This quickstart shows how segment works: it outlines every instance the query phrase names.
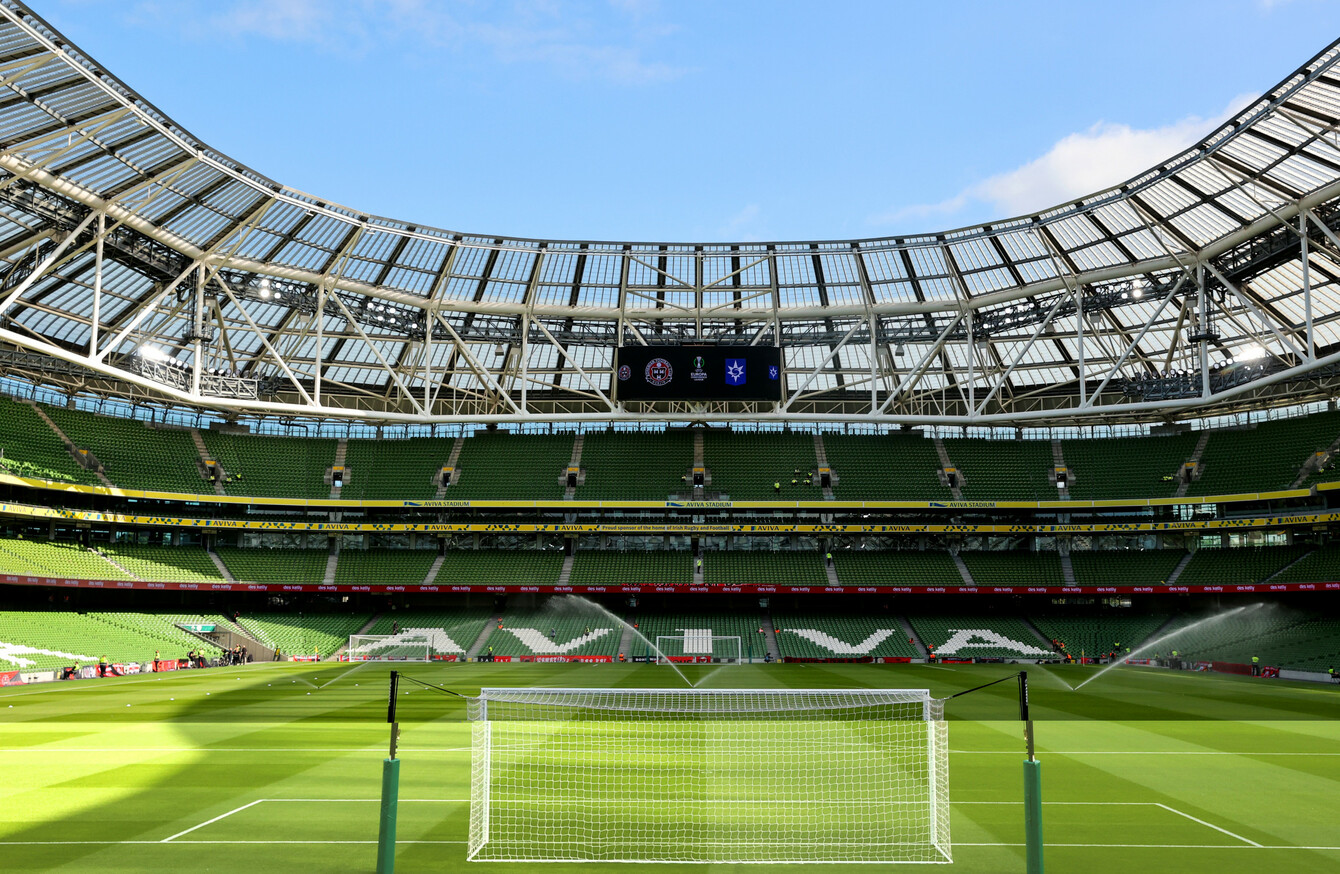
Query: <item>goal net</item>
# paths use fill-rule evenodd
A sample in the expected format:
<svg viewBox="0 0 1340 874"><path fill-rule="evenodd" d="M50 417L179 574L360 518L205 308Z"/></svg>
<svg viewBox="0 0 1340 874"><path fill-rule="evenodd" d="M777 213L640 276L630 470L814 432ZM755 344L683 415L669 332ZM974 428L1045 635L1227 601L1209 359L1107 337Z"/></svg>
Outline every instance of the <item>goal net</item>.
<svg viewBox="0 0 1340 874"><path fill-rule="evenodd" d="M925 690L485 689L469 706L474 741L468 858L478 861L745 863L951 862L947 772L947 733L942 704Z"/></svg>
<svg viewBox="0 0 1340 874"><path fill-rule="evenodd" d="M351 635L346 652L349 661L429 661L431 651L431 642L427 634L401 632L395 635Z"/></svg>
<svg viewBox="0 0 1340 874"><path fill-rule="evenodd" d="M668 660L697 660L708 659L713 662L740 663L745 656L742 649L740 636L713 635L710 629L679 629L680 633L673 635L658 635L655 641L657 660L662 663Z"/></svg>

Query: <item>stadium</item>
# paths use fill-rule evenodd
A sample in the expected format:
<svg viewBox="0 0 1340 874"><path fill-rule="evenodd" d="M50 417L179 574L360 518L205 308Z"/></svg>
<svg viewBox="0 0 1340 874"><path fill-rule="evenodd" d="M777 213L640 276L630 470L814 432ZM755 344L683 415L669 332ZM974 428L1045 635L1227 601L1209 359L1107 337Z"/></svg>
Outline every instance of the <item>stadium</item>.
<svg viewBox="0 0 1340 874"><path fill-rule="evenodd" d="M817 864L858 872L923 861L972 872L1108 870L1339 871L1340 543L1340 120L1340 42L1330 45L1190 148L1120 185L1036 213L941 233L807 242L643 243L471 235L368 214L288 187L205 145L17 0L0 1L0 791L7 803L0 846L5 871L508 871L540 861L598 874L643 861L682 867Z"/></svg>

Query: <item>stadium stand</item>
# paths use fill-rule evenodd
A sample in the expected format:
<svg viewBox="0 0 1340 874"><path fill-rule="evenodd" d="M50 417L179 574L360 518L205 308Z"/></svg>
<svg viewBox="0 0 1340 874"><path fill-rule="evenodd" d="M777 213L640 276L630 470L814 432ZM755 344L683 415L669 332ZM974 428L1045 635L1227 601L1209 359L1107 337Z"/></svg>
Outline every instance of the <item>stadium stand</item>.
<svg viewBox="0 0 1340 874"><path fill-rule="evenodd" d="M740 640L740 659L760 661L765 657L766 647L758 613L714 612L657 613L637 616L638 631L652 644L656 644L658 636L668 636L674 640L661 642L663 654L669 657L684 656L734 656L733 646L723 643L720 652L716 648L717 644L708 640L713 636L738 636ZM636 637L631 646L633 652L624 654L630 658L642 656L656 657L654 648ZM713 652L700 651L710 646Z"/></svg>
<svg viewBox="0 0 1340 874"><path fill-rule="evenodd" d="M366 612L338 614L334 613L289 613L265 612L261 613L246 613L237 618L237 624L259 642L286 655L306 655L317 653L324 659L348 644L349 637L367 624L372 615Z"/></svg>
<svg viewBox="0 0 1340 874"><path fill-rule="evenodd" d="M441 469L448 464L454 440L430 438L412 438L397 440L351 439L347 441L345 463L350 475L339 493L346 500L408 500L435 498Z"/></svg>
<svg viewBox="0 0 1340 874"><path fill-rule="evenodd" d="M1217 614L1180 617L1174 624L1175 633L1161 647L1160 656L1167 657L1175 648L1183 662L1218 661L1248 666L1255 655L1263 665L1303 670L1322 671L1340 661L1340 620L1333 616L1314 614L1274 605L1252 606L1239 613L1221 614L1214 620L1197 626L1197 622Z"/></svg>
<svg viewBox="0 0 1340 874"><path fill-rule="evenodd" d="M818 500L823 498L819 483L813 435L769 432L755 433L708 429L704 434L704 461L712 480L708 490L726 495L732 500ZM774 484L780 485L780 490L774 488Z"/></svg>
<svg viewBox="0 0 1340 874"><path fill-rule="evenodd" d="M386 549L342 549L339 555L335 576L336 583L367 584L417 585L422 583L437 556L434 550Z"/></svg>
<svg viewBox="0 0 1340 874"><path fill-rule="evenodd" d="M492 630L481 653L497 656L551 655L577 656L581 655L616 656L624 628L620 623L586 609L571 608L567 599L557 598L536 609L510 608L503 613L501 624Z"/></svg>
<svg viewBox="0 0 1340 874"><path fill-rule="evenodd" d="M576 488L576 498L582 500L665 500L669 495L686 492L688 488L683 479L693 466L694 454L693 435L684 429L657 433L629 432L587 434L584 438L581 466L585 472L585 483Z"/></svg>
<svg viewBox="0 0 1340 874"><path fill-rule="evenodd" d="M32 406L0 396L0 467L17 476L81 484L95 484L99 482L95 473L80 466L70 454L55 432L51 430Z"/></svg>
<svg viewBox="0 0 1340 874"><path fill-rule="evenodd" d="M1166 584L1179 563L1186 555L1185 551L1178 549L1110 550L1091 551L1071 550L1070 557L1076 583L1083 586L1154 586Z"/></svg>
<svg viewBox="0 0 1340 874"><path fill-rule="evenodd" d="M1062 451L1066 467L1071 475L1067 490L1072 500L1111 500L1129 498L1170 497L1177 491L1181 467L1192 457L1199 438L1199 432L1185 432L1166 436L1107 438L1062 441Z"/></svg>
<svg viewBox="0 0 1340 874"><path fill-rule="evenodd" d="M498 500L558 500L564 497L564 488L559 477L570 462L575 437L571 434L555 435L512 434L507 432L478 432L464 441L457 463L459 470L456 480L447 490L446 496L451 499Z"/></svg>
<svg viewBox="0 0 1340 874"><path fill-rule="evenodd" d="M829 586L823 555L813 552L711 551L705 553L703 559L703 583L713 586L730 586L761 583L806 586Z"/></svg>
<svg viewBox="0 0 1340 874"><path fill-rule="evenodd" d="M858 550L843 550L834 555L835 570L843 586L891 585L900 586L961 586L963 579L949 553L942 550L923 550L864 551Z"/></svg>
<svg viewBox="0 0 1340 874"><path fill-rule="evenodd" d="M555 584L560 576L565 556L559 550L513 550L479 549L475 550L452 550L447 552L434 580L438 585L465 584L501 585L506 584Z"/></svg>
<svg viewBox="0 0 1340 874"><path fill-rule="evenodd" d="M967 438L963 439L947 439L943 441L949 458L962 477L962 492L964 499L985 500L1056 500L1058 491L1054 483L1054 462L1051 443L1046 440L991 440Z"/></svg>
<svg viewBox="0 0 1340 874"><path fill-rule="evenodd" d="M204 493L210 486L199 471L199 454L188 431L174 428L149 428L143 422L44 405L43 410L78 448L89 450L102 464L108 479L119 486L132 489L187 493Z"/></svg>
<svg viewBox="0 0 1340 874"><path fill-rule="evenodd" d="M99 544L96 549L139 579L149 581L224 582L222 576L204 548L193 546L162 546L119 544Z"/></svg>
<svg viewBox="0 0 1340 874"><path fill-rule="evenodd" d="M331 487L326 480L326 472L333 464L336 454L337 440L317 438L238 435L202 429L201 436L212 458L220 463L234 481L225 485L226 494L266 497L287 497L305 499L329 497Z"/></svg>
<svg viewBox="0 0 1340 874"><path fill-rule="evenodd" d="M648 551L634 552L579 550L575 555L570 578L572 584L597 585L642 584L647 585L687 585L693 582L694 560L690 553L681 551Z"/></svg>
<svg viewBox="0 0 1340 874"><path fill-rule="evenodd" d="M1177 580L1178 584L1194 585L1246 584L1262 582L1306 554L1310 548L1302 545L1225 548L1202 548L1197 550Z"/></svg>
<svg viewBox="0 0 1340 874"><path fill-rule="evenodd" d="M179 629L174 623L178 621L214 621L214 617L195 615L188 617L142 613L79 613L48 611L0 611L0 670L58 670L74 663L93 664L104 655L111 663L150 662L157 650L164 659L184 657L194 647L211 655L219 653L219 648Z"/></svg>
<svg viewBox="0 0 1340 874"><path fill-rule="evenodd" d="M1035 615L1031 617L1034 624L1049 640L1055 640L1064 645L1065 652L1074 658L1106 655L1116 647L1119 654L1136 649L1167 621L1168 615L1156 613L1150 614L1118 615L1106 613L1082 616L1065 616Z"/></svg>
<svg viewBox="0 0 1340 874"><path fill-rule="evenodd" d="M950 658L1042 658L1051 656L1050 647L1037 637L1022 618L1011 616L988 616L964 614L932 616L908 616L909 620L919 639L939 657Z"/></svg>
<svg viewBox="0 0 1340 874"><path fill-rule="evenodd" d="M1007 551L966 551L959 552L959 557L967 567L975 583L979 585L1008 586L1060 586L1065 584L1063 571L1057 553L1049 552Z"/></svg>
<svg viewBox="0 0 1340 874"><path fill-rule="evenodd" d="M78 544L61 542L20 539L2 539L0 543L0 567L7 573L27 574L50 577L104 580L130 580L134 578L98 554Z"/></svg>
<svg viewBox="0 0 1340 874"><path fill-rule="evenodd" d="M380 615L370 629L361 633L371 635L392 635L427 631L431 654L463 656L476 640L494 614L492 610L484 608L460 608L453 610L405 610L389 611Z"/></svg>
<svg viewBox="0 0 1340 874"><path fill-rule="evenodd" d="M1271 579L1271 583L1328 582L1340 581L1340 545L1333 544L1318 548L1284 569Z"/></svg>
<svg viewBox="0 0 1340 874"><path fill-rule="evenodd" d="M932 440L922 438L919 434L899 435L848 435L826 434L822 437L827 462L838 480L833 487L835 498L843 500L948 500L953 498L951 491L940 482L938 471L943 467Z"/></svg>
<svg viewBox="0 0 1340 874"><path fill-rule="evenodd" d="M324 578L328 554L325 549L242 549L230 547L219 547L216 551L219 557L235 578L244 582L278 583L321 582Z"/></svg>
<svg viewBox="0 0 1340 874"><path fill-rule="evenodd" d="M1297 478L1302 467L1313 453L1326 448L1340 436L1340 413L1322 413L1309 416L1263 422L1252 428L1211 432L1200 461L1202 468L1199 478L1192 483L1187 493L1195 496L1258 492L1290 488Z"/></svg>
<svg viewBox="0 0 1340 874"><path fill-rule="evenodd" d="M780 653L783 658L841 658L886 657L919 658L922 653L911 643L896 618L816 612L796 613L775 611L773 618Z"/></svg>

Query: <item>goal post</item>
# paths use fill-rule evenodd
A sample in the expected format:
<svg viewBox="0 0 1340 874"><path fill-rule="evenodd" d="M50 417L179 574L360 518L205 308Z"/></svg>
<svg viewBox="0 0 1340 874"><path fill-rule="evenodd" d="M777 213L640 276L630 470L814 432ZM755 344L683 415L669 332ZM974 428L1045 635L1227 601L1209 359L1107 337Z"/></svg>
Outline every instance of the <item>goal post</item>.
<svg viewBox="0 0 1340 874"><path fill-rule="evenodd" d="M715 635L709 630L681 629L680 633L672 635L658 635L655 640L657 663L677 660L692 661L707 659L715 663L741 663L747 659L752 661L752 654L744 651L741 636Z"/></svg>
<svg viewBox="0 0 1340 874"><path fill-rule="evenodd" d="M942 702L925 690L485 689L469 703L473 751L468 858L474 861L732 863L870 863L951 861L946 729Z"/></svg>
<svg viewBox="0 0 1340 874"><path fill-rule="evenodd" d="M348 661L429 661L431 656L431 642L427 634L417 634L402 632L395 635L351 635L346 650Z"/></svg>

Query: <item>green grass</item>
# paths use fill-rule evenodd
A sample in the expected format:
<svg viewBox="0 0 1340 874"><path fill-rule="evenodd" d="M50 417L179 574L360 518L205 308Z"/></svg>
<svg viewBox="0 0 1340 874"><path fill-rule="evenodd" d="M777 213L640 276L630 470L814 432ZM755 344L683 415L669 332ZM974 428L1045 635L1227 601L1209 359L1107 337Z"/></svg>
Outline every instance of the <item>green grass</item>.
<svg viewBox="0 0 1340 874"><path fill-rule="evenodd" d="M365 872L373 870L381 767L386 745L384 665L280 664L0 689L0 858L5 872L136 872L140 871ZM1202 872L1333 872L1340 869L1340 841L1333 824L1340 804L1340 687L1123 667L1074 692L1094 668L1030 668L1043 788L1048 871ZM1013 683L1003 684L948 703L954 872L1022 872L1021 737ZM397 872L453 871L516 872L515 863L463 863L468 825L469 733L460 700L407 683L401 699L402 775ZM705 687L927 687L940 697L1011 673L1011 666L778 665L684 669ZM664 665L440 665L410 666L411 675L469 693L483 685L629 687L674 686L680 680ZM622 865L548 865L544 871L614 873ZM842 865L841 871L888 872L888 865ZM789 866L745 866L769 874ZM660 868L702 873L704 865Z"/></svg>

